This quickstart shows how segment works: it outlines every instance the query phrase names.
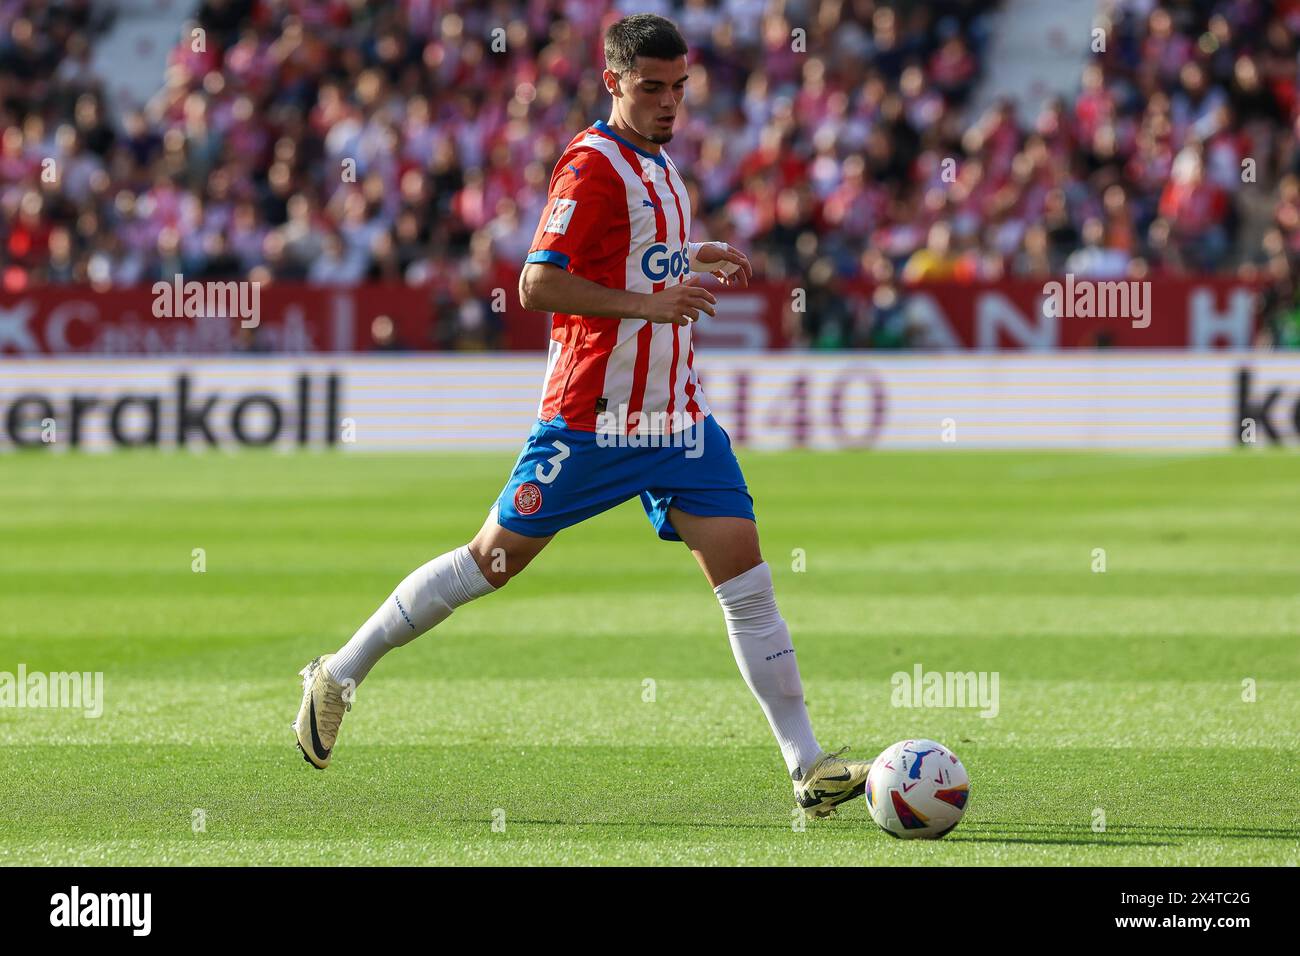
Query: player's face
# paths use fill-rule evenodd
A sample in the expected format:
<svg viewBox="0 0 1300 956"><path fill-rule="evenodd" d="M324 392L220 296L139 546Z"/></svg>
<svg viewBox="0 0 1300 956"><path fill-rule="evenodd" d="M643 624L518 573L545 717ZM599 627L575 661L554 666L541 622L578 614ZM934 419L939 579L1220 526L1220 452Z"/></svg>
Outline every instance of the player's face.
<svg viewBox="0 0 1300 956"><path fill-rule="evenodd" d="M617 83L614 108L625 124L650 143L663 144L671 140L678 110L683 99L687 79L686 56L672 60L660 60L638 56L634 67L620 76L607 71L607 76Z"/></svg>

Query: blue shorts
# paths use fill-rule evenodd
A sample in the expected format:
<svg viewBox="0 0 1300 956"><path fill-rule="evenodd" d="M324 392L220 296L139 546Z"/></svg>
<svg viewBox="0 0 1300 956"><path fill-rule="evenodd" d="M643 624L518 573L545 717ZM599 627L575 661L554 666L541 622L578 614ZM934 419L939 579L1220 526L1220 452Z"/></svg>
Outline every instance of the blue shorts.
<svg viewBox="0 0 1300 956"><path fill-rule="evenodd" d="M597 433L569 429L559 416L549 422L538 421L526 442L510 478L494 507L498 524L507 529L529 537L548 537L639 495L649 520L662 540L681 541L667 518L670 505L692 515L740 517L755 520L752 501L726 431L711 416L669 438L680 439L677 447L632 447L600 443Z"/></svg>

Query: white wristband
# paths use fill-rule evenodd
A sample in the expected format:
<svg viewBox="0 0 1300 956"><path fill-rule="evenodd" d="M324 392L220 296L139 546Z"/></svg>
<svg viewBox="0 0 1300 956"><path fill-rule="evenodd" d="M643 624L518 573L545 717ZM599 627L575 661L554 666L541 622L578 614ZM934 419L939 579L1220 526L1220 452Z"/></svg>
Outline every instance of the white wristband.
<svg viewBox="0 0 1300 956"><path fill-rule="evenodd" d="M725 251L731 249L726 242L705 242L687 242L688 262L690 271L697 272L712 272L720 270L727 275L734 273L740 267L736 263L725 261L720 261L708 263L701 263L698 258L700 250L706 245L711 245L719 247Z"/></svg>
<svg viewBox="0 0 1300 956"><path fill-rule="evenodd" d="M698 260L698 256L701 249L705 244L704 242L688 242L687 246L688 260L688 267L690 271L703 271Z"/></svg>

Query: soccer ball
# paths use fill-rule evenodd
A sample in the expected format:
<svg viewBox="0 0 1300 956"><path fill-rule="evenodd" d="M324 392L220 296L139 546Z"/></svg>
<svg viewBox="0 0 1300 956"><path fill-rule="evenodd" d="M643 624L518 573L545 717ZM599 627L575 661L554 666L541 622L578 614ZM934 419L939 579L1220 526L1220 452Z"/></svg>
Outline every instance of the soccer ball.
<svg viewBox="0 0 1300 956"><path fill-rule="evenodd" d="M887 748L874 761L867 780L865 795L871 817L887 834L904 839L938 839L950 832L963 816L969 796L969 778L960 760L942 745L932 740L903 740Z"/></svg>

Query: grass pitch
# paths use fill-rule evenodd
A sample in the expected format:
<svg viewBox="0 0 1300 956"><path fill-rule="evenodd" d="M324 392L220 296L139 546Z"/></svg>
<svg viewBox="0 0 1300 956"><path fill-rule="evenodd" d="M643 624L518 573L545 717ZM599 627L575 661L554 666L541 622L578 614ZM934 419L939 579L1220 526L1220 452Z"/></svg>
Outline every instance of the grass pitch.
<svg viewBox="0 0 1300 956"><path fill-rule="evenodd" d="M420 457L140 454L0 457L0 671L103 671L106 708L98 720L70 710L0 708L0 864L1297 864L1300 848L1300 457L1281 453L1166 456L953 453L742 454L782 610L794 633L811 714L821 743L868 757L905 736L935 737L959 753L972 776L972 804L957 831L940 843L894 841L874 828L860 800L800 833L793 824L790 786L762 714L737 673L714 597L684 546L658 542L635 501L562 534L522 577L382 661L359 691L329 771L318 773L301 760L288 729L301 695L297 671L314 655L335 650L411 568L471 537L507 475L514 455ZM998 672L999 711L891 707L891 674L925 670ZM194 548L204 548L206 572L192 571ZM1093 572L1097 548L1105 551L1106 572Z"/></svg>

